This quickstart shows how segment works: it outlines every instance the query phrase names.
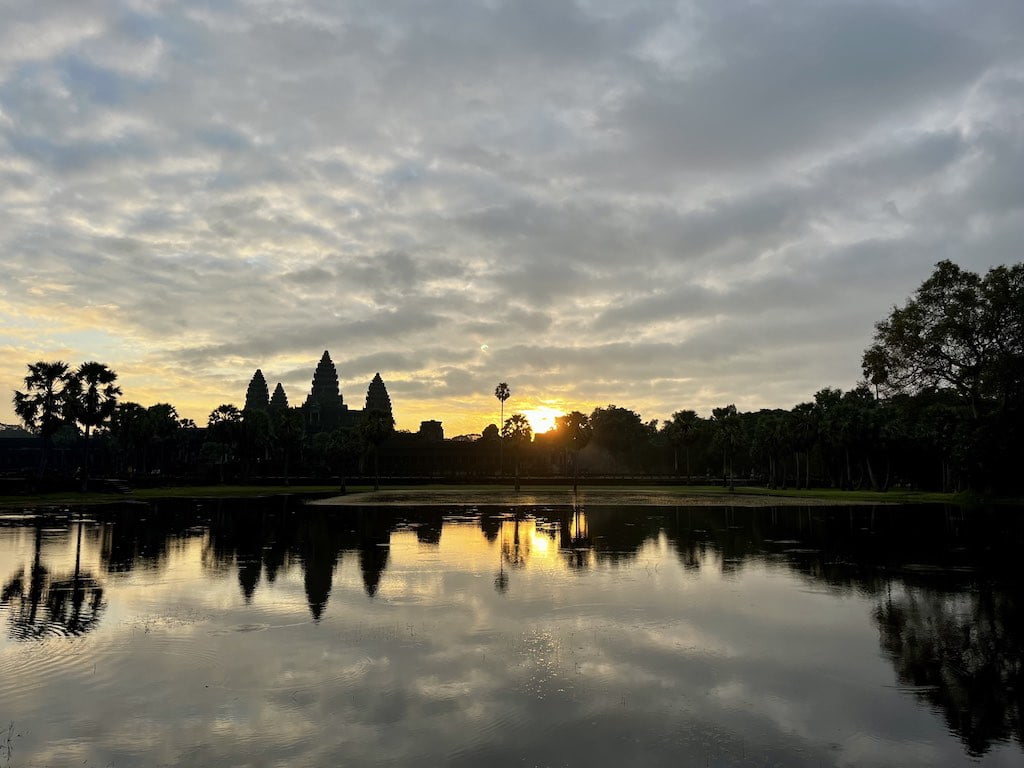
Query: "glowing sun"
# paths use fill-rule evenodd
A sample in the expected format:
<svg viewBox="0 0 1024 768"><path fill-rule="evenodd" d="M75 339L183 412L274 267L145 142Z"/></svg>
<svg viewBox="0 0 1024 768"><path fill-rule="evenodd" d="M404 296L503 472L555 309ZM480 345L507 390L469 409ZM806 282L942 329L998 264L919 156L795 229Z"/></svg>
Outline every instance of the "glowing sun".
<svg viewBox="0 0 1024 768"><path fill-rule="evenodd" d="M540 406L535 408L522 410L522 413L528 421L534 433L537 434L549 431L555 427L555 419L560 416L564 415L564 412L556 408L544 406Z"/></svg>

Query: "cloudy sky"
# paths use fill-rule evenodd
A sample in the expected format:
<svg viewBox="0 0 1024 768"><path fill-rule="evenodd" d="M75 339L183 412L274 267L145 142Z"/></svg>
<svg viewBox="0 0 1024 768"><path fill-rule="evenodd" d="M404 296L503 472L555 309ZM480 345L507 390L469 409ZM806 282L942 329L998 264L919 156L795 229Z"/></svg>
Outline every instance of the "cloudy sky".
<svg viewBox="0 0 1024 768"><path fill-rule="evenodd" d="M813 0L778 2L576 0L394 0L0 1L0 390L10 393L35 359L103 360L119 371L125 397L146 404L167 400L199 422L220 402L242 403L246 383L256 367L301 402L323 349L337 362L346 401L360 408L369 379L380 370L393 397L399 428L417 429L420 418L441 418L448 434L477 431L496 418L495 383L504 380L513 388L509 408L627 405L651 420L683 408L792 406L825 386L852 387L875 321L904 300L944 257L976 270L1020 260L1024 229L1024 8L1020 0L883 2ZM14 422L9 394L0 399L0 422Z"/></svg>

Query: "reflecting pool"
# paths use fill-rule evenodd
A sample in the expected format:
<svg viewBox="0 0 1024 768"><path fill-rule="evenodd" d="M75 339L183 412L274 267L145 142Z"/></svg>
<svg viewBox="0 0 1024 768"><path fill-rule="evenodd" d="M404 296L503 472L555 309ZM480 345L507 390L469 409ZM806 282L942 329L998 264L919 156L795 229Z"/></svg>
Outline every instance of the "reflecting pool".
<svg viewBox="0 0 1024 768"><path fill-rule="evenodd" d="M343 765L632 766L1019 766L1024 764L1024 619L1017 557L1024 535L1021 510L964 511L944 508L506 507L317 508L280 498L238 501L179 500L78 511L0 514L0 766L326 766Z"/></svg>

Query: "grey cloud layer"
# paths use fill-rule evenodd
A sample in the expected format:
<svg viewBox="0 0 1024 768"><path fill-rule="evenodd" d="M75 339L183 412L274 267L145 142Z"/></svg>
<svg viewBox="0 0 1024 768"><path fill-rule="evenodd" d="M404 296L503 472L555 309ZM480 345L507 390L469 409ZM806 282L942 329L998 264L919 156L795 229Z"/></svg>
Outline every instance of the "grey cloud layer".
<svg viewBox="0 0 1024 768"><path fill-rule="evenodd" d="M316 356L326 346L353 378L381 369L405 396L465 398L516 374L522 388L598 403L613 397L662 417L679 407L711 408L715 399L788 406L824 385L852 385L874 321L915 287L941 257L978 269L1020 258L1024 213L1024 15L1018 2L792 2L777 4L630 2L346 3L293 0L285 3L136 1L15 4L0 32L0 297L45 313L106 306L114 334L133 339L120 364L156 360L225 368L225 392L255 367L293 369L283 354Z"/></svg>

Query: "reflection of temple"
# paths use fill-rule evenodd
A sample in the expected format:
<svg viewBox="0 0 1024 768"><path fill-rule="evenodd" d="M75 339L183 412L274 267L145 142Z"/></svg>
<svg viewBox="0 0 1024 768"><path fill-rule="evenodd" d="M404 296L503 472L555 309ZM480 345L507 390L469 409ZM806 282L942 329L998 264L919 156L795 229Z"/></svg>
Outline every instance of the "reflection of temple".
<svg viewBox="0 0 1024 768"><path fill-rule="evenodd" d="M392 416L392 404L385 385L378 372L369 384L363 409L351 409L345 402L341 392L337 370L326 349L314 371L310 391L302 405L297 409L301 412L306 432L312 434L333 430L337 428L351 428L358 425L364 413L377 412ZM272 398L262 371L257 368L248 386L244 407L246 411L272 411L288 409L288 398L281 383L277 383Z"/></svg>

